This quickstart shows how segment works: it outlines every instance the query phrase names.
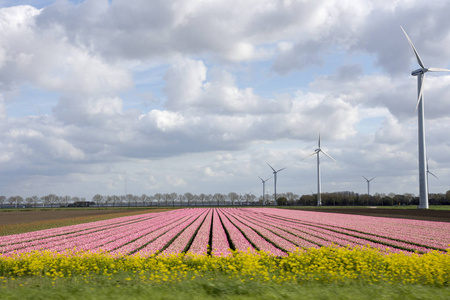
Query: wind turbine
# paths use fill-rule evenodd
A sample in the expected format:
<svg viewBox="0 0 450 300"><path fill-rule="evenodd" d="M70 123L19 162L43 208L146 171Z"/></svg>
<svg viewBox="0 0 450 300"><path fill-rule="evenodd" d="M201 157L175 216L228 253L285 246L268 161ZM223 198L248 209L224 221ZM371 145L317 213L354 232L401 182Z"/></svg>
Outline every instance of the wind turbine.
<svg viewBox="0 0 450 300"><path fill-rule="evenodd" d="M262 182L263 186L263 205L265 205L265 182L269 180L271 178L269 177L268 179L264 180L260 177L258 176Z"/></svg>
<svg viewBox="0 0 450 300"><path fill-rule="evenodd" d="M329 158L335 162L337 161L334 159L328 154L323 150L321 148L321 142L320 133L319 131L318 147L313 153L302 159L302 160L314 155L317 155L317 184L318 188L317 201L317 206L321 206L322 205L321 196L321 189L320 170L320 152L321 152Z"/></svg>
<svg viewBox="0 0 450 300"><path fill-rule="evenodd" d="M427 177L427 191L429 192L428 178L428 174L430 174L435 177L435 178L439 180L439 178L434 174L430 171L429 170L428 164L428 160L426 161Z"/></svg>
<svg viewBox="0 0 450 300"><path fill-rule="evenodd" d="M276 191L277 175L277 173L287 168L285 167L276 171L271 165L266 162L269 167L273 170L274 178L274 194L275 200L274 198L275 203L277 203L276 200L277 202L276 194L277 196Z"/></svg>
<svg viewBox="0 0 450 300"><path fill-rule="evenodd" d="M412 42L408 36L403 28L401 28L407 39L414 53L420 68L411 72L411 76L417 76L418 88L418 98L416 108L417 113L418 111L418 137L419 159L419 184L420 200L419 209L428 209L428 189L426 165L426 152L425 137L424 114L423 85L425 73L430 72L450 72L450 70L438 68L426 68L423 63L419 55Z"/></svg>
<svg viewBox="0 0 450 300"><path fill-rule="evenodd" d="M377 177L374 177L370 179L368 179L364 176L362 176L367 182L367 190L368 190L367 194L370 195L370 181L371 181L375 178Z"/></svg>

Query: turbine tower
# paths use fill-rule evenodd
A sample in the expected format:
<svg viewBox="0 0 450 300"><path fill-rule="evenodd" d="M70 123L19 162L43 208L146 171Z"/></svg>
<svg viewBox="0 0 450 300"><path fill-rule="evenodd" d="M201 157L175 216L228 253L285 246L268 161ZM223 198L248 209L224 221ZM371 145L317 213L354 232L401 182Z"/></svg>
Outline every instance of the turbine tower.
<svg viewBox="0 0 450 300"><path fill-rule="evenodd" d="M320 134L319 132L318 147L313 153L302 159L302 160L308 157L315 155L317 155L317 184L318 188L317 201L317 206L321 206L322 205L321 196L321 189L320 170L320 152L321 152L329 158L335 162L337 161L334 159L328 154L323 150L321 148L321 141Z"/></svg>
<svg viewBox="0 0 450 300"><path fill-rule="evenodd" d="M271 178L269 177L268 179L264 180L260 177L258 176L262 182L263 186L263 205L265 205L265 182L269 180Z"/></svg>
<svg viewBox="0 0 450 300"><path fill-rule="evenodd" d="M370 179L368 179L364 176L362 176L367 182L367 194L370 195L370 181L371 181L375 178L377 177L374 177Z"/></svg>
<svg viewBox="0 0 450 300"><path fill-rule="evenodd" d="M424 113L423 85L425 73L430 72L450 72L450 70L438 68L429 68L425 67L418 53L408 35L407 35L405 30L401 26L401 28L407 39L414 53L420 68L413 71L411 73L412 76L417 76L418 88L418 98L416 108L417 113L418 111L418 137L419 159L419 186L420 200L419 209L428 209L429 206L428 201L428 190L426 163L426 151L425 136Z"/></svg>
<svg viewBox="0 0 450 300"><path fill-rule="evenodd" d="M276 190L277 177L277 173L287 168L285 167L276 171L271 165L266 162L268 166L272 169L274 176L274 195L275 199L274 197L275 204L277 200L276 195L277 195Z"/></svg>

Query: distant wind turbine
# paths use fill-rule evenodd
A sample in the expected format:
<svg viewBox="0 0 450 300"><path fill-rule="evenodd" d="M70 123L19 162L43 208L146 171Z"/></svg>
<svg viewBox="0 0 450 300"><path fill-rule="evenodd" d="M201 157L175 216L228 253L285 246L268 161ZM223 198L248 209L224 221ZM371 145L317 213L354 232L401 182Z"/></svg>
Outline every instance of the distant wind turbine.
<svg viewBox="0 0 450 300"><path fill-rule="evenodd" d="M321 196L321 188L320 169L320 152L321 152L329 158L335 162L337 161L334 159L328 154L323 150L321 148L321 141L320 134L319 132L318 147L313 153L302 159L303 160L310 156L317 155L317 184L318 188L317 201L317 206L321 206L322 205Z"/></svg>
<svg viewBox="0 0 450 300"><path fill-rule="evenodd" d="M277 173L287 168L285 167L276 171L271 165L266 162L269 167L273 170L274 178L274 195L275 199L274 197L275 204L277 199L276 197L277 193L276 192L277 176Z"/></svg>
<svg viewBox="0 0 450 300"><path fill-rule="evenodd" d="M370 179L368 179L364 176L362 176L367 182L367 194L370 195L370 181L371 181L375 178L377 177L374 177Z"/></svg>
<svg viewBox="0 0 450 300"><path fill-rule="evenodd" d="M419 159L419 183L420 201L419 208L424 209L428 209L428 185L426 169L426 150L425 137L424 114L423 85L425 73L430 72L450 72L450 70L438 68L426 68L423 63L418 53L409 37L406 32L401 26L401 28L407 39L414 53L420 68L411 72L411 76L417 76L418 88L418 98L416 108L417 113L418 111L418 137Z"/></svg>
<svg viewBox="0 0 450 300"><path fill-rule="evenodd" d="M265 205L265 182L269 180L271 178L269 177L268 179L264 180L260 177L258 176L262 182L263 186L263 205Z"/></svg>

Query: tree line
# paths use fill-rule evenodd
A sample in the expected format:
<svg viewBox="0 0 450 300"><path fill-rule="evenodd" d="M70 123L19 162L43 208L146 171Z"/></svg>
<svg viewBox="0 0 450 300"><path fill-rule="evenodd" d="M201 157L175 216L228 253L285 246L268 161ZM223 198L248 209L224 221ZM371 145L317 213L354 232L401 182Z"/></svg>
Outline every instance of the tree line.
<svg viewBox="0 0 450 300"><path fill-rule="evenodd" d="M183 194L171 193L157 193L153 195L149 195L143 194L139 196L131 194L121 195L107 195L95 194L89 202L85 198L66 196L59 196L55 194L50 194L42 197L34 196L24 198L20 196L12 196L10 197L0 196L0 208L8 207L13 208L28 207L32 208L43 207L65 207L76 206L119 207L158 206L206 206L265 205L292 206L317 206L317 194L300 195L291 192L278 194L275 202L273 196L266 195L264 200L262 196L258 197L251 193L245 194L244 195L233 192L226 194L217 193L213 194L193 194L189 192ZM419 205L419 198L410 193L400 194L396 194L392 193L388 194L377 193L373 195L364 194L360 194L348 191L341 192L321 193L322 206L384 206L407 205ZM450 190L444 194L440 193L429 194L429 205L450 205Z"/></svg>

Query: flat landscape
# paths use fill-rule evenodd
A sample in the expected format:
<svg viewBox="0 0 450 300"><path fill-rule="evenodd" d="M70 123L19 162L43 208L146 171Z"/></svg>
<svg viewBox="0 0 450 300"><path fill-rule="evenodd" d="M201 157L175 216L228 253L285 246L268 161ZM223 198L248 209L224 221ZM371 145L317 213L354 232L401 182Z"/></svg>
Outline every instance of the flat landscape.
<svg viewBox="0 0 450 300"><path fill-rule="evenodd" d="M112 217L123 215L165 211L168 209L154 209L150 210L140 209L91 209L63 209L21 210L9 210L0 212L0 225L8 225L37 222L70 219L77 218L112 215Z"/></svg>
<svg viewBox="0 0 450 300"><path fill-rule="evenodd" d="M423 220L445 222L450 222L450 210L446 210L428 209L429 210L410 208L405 209L397 208L333 208L314 208L306 209L312 211L332 213L353 214L367 216L383 217L408 219Z"/></svg>

